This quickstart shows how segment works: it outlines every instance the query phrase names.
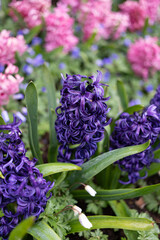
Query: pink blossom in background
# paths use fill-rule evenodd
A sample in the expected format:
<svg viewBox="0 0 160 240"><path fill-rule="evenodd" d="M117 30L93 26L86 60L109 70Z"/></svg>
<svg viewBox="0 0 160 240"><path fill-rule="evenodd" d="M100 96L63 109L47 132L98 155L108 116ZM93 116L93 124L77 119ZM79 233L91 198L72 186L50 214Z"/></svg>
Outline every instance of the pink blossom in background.
<svg viewBox="0 0 160 240"><path fill-rule="evenodd" d="M17 17L12 10L12 8L16 10L23 18L28 28L32 28L42 23L42 15L43 17L46 16L49 12L49 10L51 6L51 0L24 0L20 1L12 0L11 4L10 5L11 9L10 14L16 22L17 18Z"/></svg>
<svg viewBox="0 0 160 240"><path fill-rule="evenodd" d="M66 53L73 49L77 44L78 43L78 39L73 33L73 29L74 19L70 17L68 13L67 14L68 9L66 5L61 4L57 4L59 5L54 9L54 12L45 17L46 26L46 30L45 47L48 52L58 47L63 46L63 51Z"/></svg>
<svg viewBox="0 0 160 240"><path fill-rule="evenodd" d="M128 14L129 18L129 30L132 31L141 30L143 27L145 23L146 16L146 12L142 5L141 6L139 2L129 1L127 1L122 4L119 5L119 7L122 11L124 13Z"/></svg>
<svg viewBox="0 0 160 240"><path fill-rule="evenodd" d="M139 2L141 6L142 6L146 13L146 15L149 19L149 23L152 24L150 25L155 24L153 23L159 19L160 1L160 0L140 0Z"/></svg>
<svg viewBox="0 0 160 240"><path fill-rule="evenodd" d="M73 12L74 13L75 13L79 10L81 3L83 0L59 0L59 3L65 4L69 6L69 8L70 6Z"/></svg>
<svg viewBox="0 0 160 240"><path fill-rule="evenodd" d="M146 81L149 75L149 74L153 74L158 70L160 70L160 48L157 44L157 38L152 37L148 37L144 39L142 38L138 40L134 43L130 45L127 56L132 68L136 75L137 75L144 78Z"/></svg>
<svg viewBox="0 0 160 240"><path fill-rule="evenodd" d="M104 26L104 22L107 16L110 14L111 10L111 0L89 0L88 2L81 4L79 14L78 20L82 28L84 36L84 40L86 40L91 37L94 32L96 32L97 35L96 36L97 40L101 38L102 37L110 35L106 32L105 31Z"/></svg>
<svg viewBox="0 0 160 240"><path fill-rule="evenodd" d="M0 64L4 65L5 64L11 63L15 63L15 55L16 51L18 52L20 56L27 50L27 45L25 43L24 37L21 35L14 37L10 36L10 31L4 30L0 33Z"/></svg>
<svg viewBox="0 0 160 240"><path fill-rule="evenodd" d="M127 29L129 25L129 19L128 15L122 13L116 12L110 12L112 13L108 14L108 18L107 16L104 23L104 38L107 39L107 38L118 39L122 34L122 33L126 32Z"/></svg>
<svg viewBox="0 0 160 240"><path fill-rule="evenodd" d="M0 73L0 106L5 105L8 103L10 95L12 95L19 91L19 84L23 81L23 77L21 77L18 73L17 75L18 69L19 68L11 64L9 64L5 70L5 72L4 73ZM12 75L13 74L15 75Z"/></svg>

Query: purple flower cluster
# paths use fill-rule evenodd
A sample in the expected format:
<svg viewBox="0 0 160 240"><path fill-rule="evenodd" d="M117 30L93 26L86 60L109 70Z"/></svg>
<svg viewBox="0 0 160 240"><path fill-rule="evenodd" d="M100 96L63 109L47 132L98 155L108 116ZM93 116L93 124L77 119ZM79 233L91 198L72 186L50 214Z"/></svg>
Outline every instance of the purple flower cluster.
<svg viewBox="0 0 160 240"><path fill-rule="evenodd" d="M116 125L110 139L111 146L111 150L124 147L129 146L142 144L151 139L151 145L153 145L157 138L160 132L160 117L156 110L156 105L151 105L141 113L135 112L132 116L127 113L122 113L119 120L116 123ZM128 173L128 182L119 181L124 184L135 183L139 179L147 177L147 172L145 176L141 177L139 171L145 167L149 167L151 163L156 161L154 158L153 151L150 145L146 150L140 153L130 156L126 157L122 160L116 162L121 170Z"/></svg>
<svg viewBox="0 0 160 240"><path fill-rule="evenodd" d="M107 114L109 110L105 102L110 98L104 98L104 90L100 81L102 79L102 75L99 70L97 77L91 76L90 77L79 75L66 75L66 80L62 75L63 84L63 88L61 91L61 101L60 99L61 106L56 109L57 117L55 124L57 134L57 138L60 144L58 151L58 161L63 162L70 162L75 164L80 165L85 161L89 159L95 152L97 148L97 143L103 139L104 135L104 127L111 123L107 119ZM75 149L71 149L71 145L78 145Z"/></svg>
<svg viewBox="0 0 160 240"><path fill-rule="evenodd" d="M37 159L29 160L25 155L26 152L24 144L21 139L20 136L21 133L18 127L21 123L21 121L16 122L16 118L15 117L13 123L5 125L0 125L0 130L3 130L0 133L0 171L3 176L0 179L0 206L3 212L4 216L0 218L0 235L3 239L7 239L10 232L19 222L31 215L36 217L36 220L42 211L43 212L47 202L50 196L45 196L54 184L46 181L43 176L35 166Z"/></svg>

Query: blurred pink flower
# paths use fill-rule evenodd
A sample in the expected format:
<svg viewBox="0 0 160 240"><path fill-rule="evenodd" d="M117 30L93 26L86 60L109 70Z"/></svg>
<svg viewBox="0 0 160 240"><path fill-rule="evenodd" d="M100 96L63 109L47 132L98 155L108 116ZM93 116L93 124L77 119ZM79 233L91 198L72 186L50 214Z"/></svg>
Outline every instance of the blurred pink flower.
<svg viewBox="0 0 160 240"><path fill-rule="evenodd" d="M16 22L17 21L17 17L12 9L15 9L23 18L28 28L32 28L42 23L42 15L43 17L46 16L49 12L49 10L51 6L51 0L24 0L20 1L12 0L11 4L10 2L11 11L10 9L10 14L13 18Z"/></svg>
<svg viewBox="0 0 160 240"><path fill-rule="evenodd" d="M106 18L104 24L104 36L103 36L106 40L107 38L118 39L121 35L122 33L126 32L127 29L129 25L129 19L128 15L118 12L111 12Z"/></svg>
<svg viewBox="0 0 160 240"><path fill-rule="evenodd" d="M0 64L4 64L15 63L15 55L16 51L21 55L26 51L27 47L27 45L25 43L24 37L21 35L20 35L16 37L11 37L10 35L10 31L4 30L0 33Z"/></svg>
<svg viewBox="0 0 160 240"><path fill-rule="evenodd" d="M132 31L141 30L143 28L145 21L146 17L146 12L142 5L141 6L139 2L129 1L127 1L122 4L119 5L119 7L122 11L124 13L128 14L130 22L129 23L129 30Z"/></svg>
<svg viewBox="0 0 160 240"><path fill-rule="evenodd" d="M141 38L134 43L130 45L127 56L132 68L136 75L137 75L144 78L143 79L147 80L149 74L153 74L158 70L160 70L160 48L157 44L157 38L151 37L144 38L146 39Z"/></svg>
<svg viewBox="0 0 160 240"><path fill-rule="evenodd" d="M69 6L69 8L70 6L73 12L74 13L78 12L76 11L79 10L81 3L83 0L59 0L59 3L65 4Z"/></svg>
<svg viewBox="0 0 160 240"><path fill-rule="evenodd" d="M111 9L111 4L112 6L111 0L89 0L88 2L81 4L79 13L80 12L78 20L82 27L84 35L84 40L86 40L91 37L94 32L96 32L96 38L97 40L102 37L110 35L106 32L105 31L104 23L106 20L106 16L107 18L110 13Z"/></svg>
<svg viewBox="0 0 160 240"><path fill-rule="evenodd" d="M7 104L9 100L10 95L12 95L19 91L19 84L23 81L23 77L21 77L18 73L17 75L18 69L19 68L11 64L9 64L5 70L5 72L4 73L0 73L0 106ZM10 74L14 74L14 76L12 75Z"/></svg>
<svg viewBox="0 0 160 240"><path fill-rule="evenodd" d="M160 0L140 0L139 2L141 6L142 6L146 13L146 15L149 19L149 22L151 25L155 23L154 22L158 20L159 16L159 12L160 8L159 10L160 4Z"/></svg>
<svg viewBox="0 0 160 240"><path fill-rule="evenodd" d="M69 16L67 12L68 10L67 6L62 4L58 4L58 5L54 10L54 12L45 17L46 26L46 30L45 47L48 52L58 47L63 46L63 51L66 53L73 49L76 45L78 43L78 39L73 33L73 28L74 20Z"/></svg>

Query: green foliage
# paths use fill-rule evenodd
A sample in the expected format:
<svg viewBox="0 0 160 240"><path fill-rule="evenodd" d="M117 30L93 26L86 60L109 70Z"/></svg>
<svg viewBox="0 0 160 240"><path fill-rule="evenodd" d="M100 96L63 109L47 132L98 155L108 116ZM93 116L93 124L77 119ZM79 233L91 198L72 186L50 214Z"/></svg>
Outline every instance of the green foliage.
<svg viewBox="0 0 160 240"><path fill-rule="evenodd" d="M81 237L83 237L88 240L108 240L108 235L104 234L100 229L98 229L94 231L86 231L80 232L77 234Z"/></svg>
<svg viewBox="0 0 160 240"><path fill-rule="evenodd" d="M138 231L138 236L137 240L157 240L159 239L158 235L160 232L158 225L155 223L154 222L154 227L148 231ZM131 210L131 216L134 217L142 218L146 218L150 220L154 220L146 213L140 213L140 214L135 210Z"/></svg>
<svg viewBox="0 0 160 240"><path fill-rule="evenodd" d="M148 196L143 196L144 201L148 210L150 211L157 212L159 215L160 213L160 190L154 193L146 195Z"/></svg>
<svg viewBox="0 0 160 240"><path fill-rule="evenodd" d="M95 214L96 215L100 214L100 216L103 212L103 208L107 207L107 202L105 201L96 200L92 199L94 200L86 200L87 205L86 212Z"/></svg>
<svg viewBox="0 0 160 240"><path fill-rule="evenodd" d="M33 82L30 82L27 87L25 94L27 108L28 114L28 130L30 145L31 150L34 157L38 159L39 163L42 163L42 159L39 146L38 133L38 115L37 111L38 101L37 91L35 86Z"/></svg>
<svg viewBox="0 0 160 240"><path fill-rule="evenodd" d="M35 220L35 217L32 216L28 218L19 223L11 232L9 236L9 240L22 240L25 235L29 229L30 229L33 224Z"/></svg>
<svg viewBox="0 0 160 240"><path fill-rule="evenodd" d="M59 212L68 205L75 205L76 201L73 198L69 191L69 186L65 183L63 182L59 187L54 189L53 195L49 200L47 203L47 205L44 212L40 215L39 219L42 219L59 235L61 239L66 239L65 237L70 230L69 221L73 219L73 210L72 212L71 210Z"/></svg>
<svg viewBox="0 0 160 240"><path fill-rule="evenodd" d="M110 151L102 154L81 165L82 169L83 170L79 173L72 173L70 178L69 179L70 183L77 182L85 182L91 179L92 178L104 169L106 168L118 160L119 160L127 156L138 153L143 151L149 146L150 142L149 140L148 142L144 143L144 144L126 147Z"/></svg>

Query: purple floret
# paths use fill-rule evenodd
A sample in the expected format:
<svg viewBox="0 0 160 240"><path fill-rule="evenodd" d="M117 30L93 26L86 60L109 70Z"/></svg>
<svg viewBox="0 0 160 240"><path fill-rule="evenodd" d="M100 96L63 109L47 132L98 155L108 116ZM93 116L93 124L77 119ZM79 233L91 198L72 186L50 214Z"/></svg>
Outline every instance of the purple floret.
<svg viewBox="0 0 160 240"><path fill-rule="evenodd" d="M110 98L104 98L104 90L100 81L102 78L102 74L98 71L97 77L91 76L90 77L79 75L66 75L65 79L62 75L63 84L63 88L61 91L61 101L60 99L61 106L56 109L57 117L55 124L57 134L57 138L60 144L58 151L58 161L63 162L68 162L80 165L85 161L90 159L90 158L96 151L97 147L97 143L103 139L104 135L104 127L108 125L112 121L107 119L107 114L109 110L105 102ZM79 144L75 149L71 149L69 145L76 145Z"/></svg>
<svg viewBox="0 0 160 240"><path fill-rule="evenodd" d="M0 130L7 130L7 132L0 132L0 170L4 178L0 178L0 206L4 214L4 216L0 218L0 235L3 239L7 239L10 232L19 222L26 218L30 216L35 216L37 220L41 212L43 212L47 202L51 195L46 196L49 190L53 187L53 183L46 181L43 176L35 166L37 159L30 160L25 156L26 150L23 142L20 137L21 131L20 133L19 126L22 121L16 121L15 117L13 123L5 125L0 125Z"/></svg>
<svg viewBox="0 0 160 240"><path fill-rule="evenodd" d="M158 161L154 159L153 151L151 146L154 144L160 132L160 117L156 110L156 105L151 105L144 110L142 114L136 112L132 115L125 113L121 114L120 119L116 123L116 125L110 139L111 146L111 150L124 147L129 146L142 144L151 139L151 145L144 151L140 153L130 156L126 157L123 159L116 162L121 170L128 173L128 181L124 182L120 180L120 182L124 184L135 183L139 179L147 177L147 172L145 176L141 177L139 172L145 167L149 167L152 162Z"/></svg>

